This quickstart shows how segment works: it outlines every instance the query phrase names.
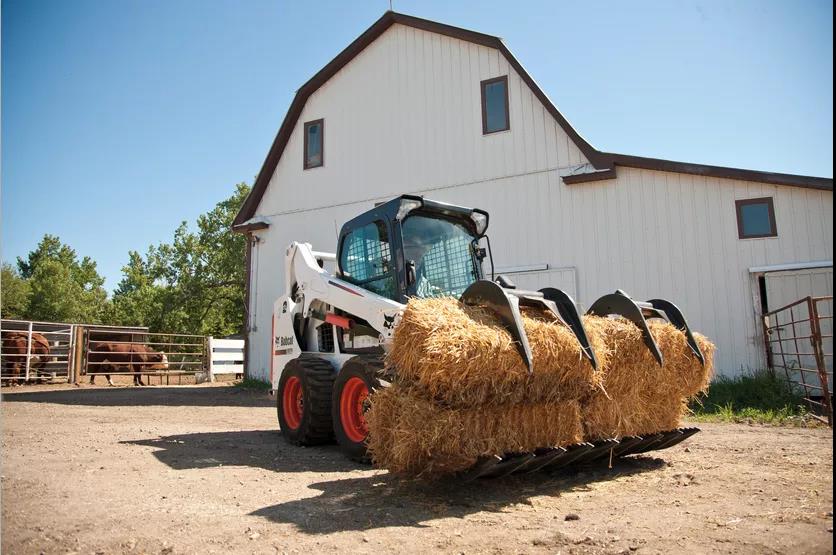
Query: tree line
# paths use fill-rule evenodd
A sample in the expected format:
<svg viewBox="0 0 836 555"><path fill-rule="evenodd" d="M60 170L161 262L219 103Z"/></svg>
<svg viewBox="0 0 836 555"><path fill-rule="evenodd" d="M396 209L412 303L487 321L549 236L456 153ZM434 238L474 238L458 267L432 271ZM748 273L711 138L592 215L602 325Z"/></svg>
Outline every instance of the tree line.
<svg viewBox="0 0 836 555"><path fill-rule="evenodd" d="M104 280L97 270L96 262L87 256L81 257L58 237L47 234L26 258L18 257L15 265L3 262L0 280L0 312L3 318L30 320L134 326L147 326L153 332L182 333L222 336L240 333L245 309L245 260L246 238L230 230L234 218L250 190L248 184L237 184L233 195L217 204L212 210L199 216L193 231L184 220L176 230L172 242L149 246L144 256L135 250L128 253L128 262L122 269L122 278L109 298L104 287Z"/></svg>

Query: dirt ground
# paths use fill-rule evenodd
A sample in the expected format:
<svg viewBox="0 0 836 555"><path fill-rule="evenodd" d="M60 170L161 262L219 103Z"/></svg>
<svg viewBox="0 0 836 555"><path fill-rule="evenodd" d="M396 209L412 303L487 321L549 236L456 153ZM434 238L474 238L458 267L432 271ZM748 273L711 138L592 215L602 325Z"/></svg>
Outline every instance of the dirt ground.
<svg viewBox="0 0 836 555"><path fill-rule="evenodd" d="M272 397L227 386L80 387L66 386L3 388L2 413L2 549L4 553L309 553L354 551L360 553L408 552L619 553L832 553L832 430L702 424L703 431L676 448L622 461L609 470L605 464L560 474L538 474L465 484L402 482L382 472L346 461L336 447L298 448L284 444L278 433Z"/></svg>

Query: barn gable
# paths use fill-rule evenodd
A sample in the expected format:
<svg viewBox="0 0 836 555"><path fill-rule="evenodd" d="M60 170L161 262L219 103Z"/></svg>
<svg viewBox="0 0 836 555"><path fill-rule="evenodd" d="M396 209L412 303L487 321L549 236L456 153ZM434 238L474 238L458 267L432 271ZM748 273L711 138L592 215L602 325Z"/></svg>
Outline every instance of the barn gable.
<svg viewBox="0 0 836 555"><path fill-rule="evenodd" d="M477 86L479 77L508 74L510 95L520 95L515 130L523 120L529 127L523 131L533 138L531 150L546 149L543 163L525 164L524 172L558 168L566 185L614 179L619 166L821 189L832 190L832 179L819 178L685 163L602 152L591 146L569 123L498 37L388 11L367 30L298 90L257 178L252 192L235 219L234 230L250 231L248 222L255 216L271 181L275 181L280 163L290 151L291 164L297 163L295 154L302 146L292 144L304 121L314 117L318 108L310 106L328 89L343 87L354 107L343 101L344 114L332 114L331 120L347 115L357 105L374 101L378 103L369 114L371 120L383 108L400 108L373 94L391 84L388 95L409 93L411 85L424 87L428 97L440 93L451 104L436 106L443 110L455 107L466 111L446 114L454 119L479 117L466 109L473 109L472 97L465 102L459 97L462 88ZM364 172L389 171L395 186L392 193L452 185L475 177L447 175L442 178L417 171L424 181L419 186L397 175L410 162L423 169L429 164L449 170L446 157L453 150L467 154L466 143L443 144L461 139L446 133L433 139L441 150L433 159L419 160L414 154L395 167L388 167L391 157L380 164L366 156ZM362 121L362 129L349 117L342 118L368 147L375 137L362 137L362 131L387 134L385 140L415 141L415 136L407 139L394 137L394 130L408 128L410 116L427 114L422 111L433 106L423 105L395 120L391 112L384 115L393 121ZM515 141L495 140L497 156L489 156L489 164L503 157L502 149L529 149L523 137ZM484 179L514 173L521 168L506 164L499 168L494 164L492 174L487 170ZM361 85L349 78L348 85L334 83L334 77L342 73L362 74L366 79ZM326 125L325 142L333 146L333 126ZM538 111L547 116L555 130L537 121ZM463 62L469 70L467 82L462 80L460 73ZM376 72L388 76L388 82L378 83ZM326 181L325 176L311 180L304 176L306 181ZM294 195L295 191L284 190L281 195ZM363 70L355 70L352 66L365 65ZM274 208L260 213L275 213L276 202ZM331 193L319 189L318 195ZM420 71L431 71L422 77ZM349 182L345 189L354 189ZM344 141L339 149L347 148Z"/></svg>

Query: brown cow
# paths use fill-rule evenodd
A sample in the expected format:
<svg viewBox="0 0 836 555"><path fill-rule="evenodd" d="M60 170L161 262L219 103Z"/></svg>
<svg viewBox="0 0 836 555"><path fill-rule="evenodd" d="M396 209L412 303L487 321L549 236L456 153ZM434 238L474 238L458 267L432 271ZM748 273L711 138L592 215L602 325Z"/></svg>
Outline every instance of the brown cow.
<svg viewBox="0 0 836 555"><path fill-rule="evenodd" d="M95 363L87 367L90 374L90 384L94 384L95 376L99 374L104 374L109 385L114 385L109 372L117 372L122 371L135 373L133 377L134 385L144 386L139 372L150 370L164 370L168 368L168 360L165 354L154 350L146 345L111 342L98 342L90 344L88 362Z"/></svg>
<svg viewBox="0 0 836 555"><path fill-rule="evenodd" d="M29 339L28 332L3 330L2 335L2 347L3 365L7 374L11 376L10 385L17 385L20 381L21 374L25 373L27 354L27 348L31 356L29 364L30 374L38 374L48 361L50 352L50 346L48 341L41 333L31 332L31 348L28 347Z"/></svg>

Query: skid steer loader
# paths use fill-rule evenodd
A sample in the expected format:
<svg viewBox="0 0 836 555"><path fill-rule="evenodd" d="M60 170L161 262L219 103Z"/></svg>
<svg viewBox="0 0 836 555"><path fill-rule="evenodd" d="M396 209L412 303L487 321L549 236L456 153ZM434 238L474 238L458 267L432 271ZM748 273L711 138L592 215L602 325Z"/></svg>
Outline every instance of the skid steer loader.
<svg viewBox="0 0 836 555"><path fill-rule="evenodd" d="M309 243L292 242L285 253L285 294L274 303L271 362L272 389L276 392L278 417L283 438L294 444L307 445L337 441L346 455L354 460L365 460L368 429L364 417L372 391L388 385L397 369L384 369L384 358L409 297L454 296L466 305L477 305L491 310L511 336L530 374L537 372L521 318L521 305L547 310L574 333L584 355L594 367L598 364L574 301L567 293L553 287L534 291L519 290L506 276L493 276L493 262L487 232L489 217L487 212L429 200L419 196L404 195L379 205L347 222L340 231L336 254L314 251ZM515 471L562 467L611 455L620 456L669 447L699 431L694 428L682 428L645 437L631 437L564 447L545 446L535 452L499 455L482 460L469 472L471 477L504 475ZM621 290L594 301L587 313L603 316L616 315L631 321L641 330L646 345L660 365L664 360L648 328L647 318L663 318L684 332L693 355L704 364L702 353L678 307L663 299L637 303ZM492 279L485 279L482 265L488 261ZM333 274L325 269L325 263L336 265Z"/></svg>

